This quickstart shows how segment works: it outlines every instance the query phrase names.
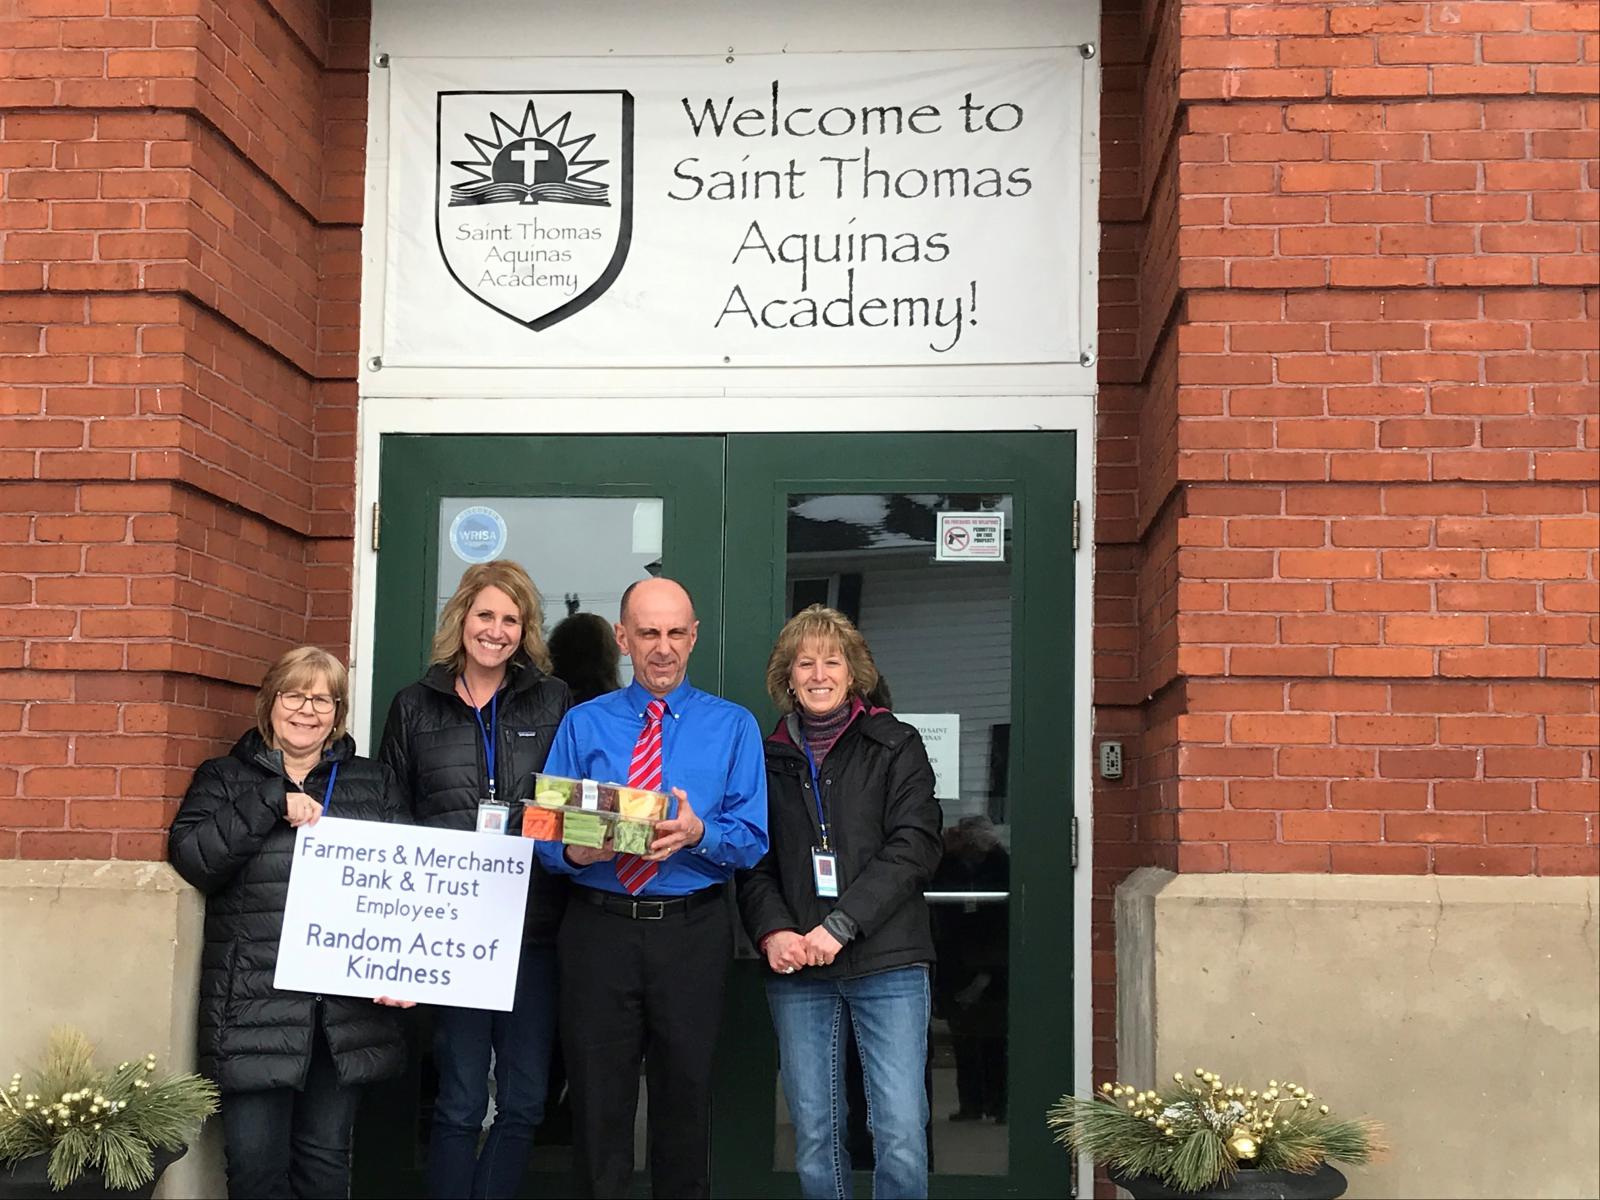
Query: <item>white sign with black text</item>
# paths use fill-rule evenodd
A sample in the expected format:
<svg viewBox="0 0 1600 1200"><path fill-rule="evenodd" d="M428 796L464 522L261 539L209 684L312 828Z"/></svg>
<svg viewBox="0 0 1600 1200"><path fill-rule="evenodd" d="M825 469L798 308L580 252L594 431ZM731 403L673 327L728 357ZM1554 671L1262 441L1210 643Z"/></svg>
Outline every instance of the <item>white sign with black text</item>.
<svg viewBox="0 0 1600 1200"><path fill-rule="evenodd" d="M1079 361L1084 60L1073 47L1035 49L641 58L390 59L388 219L381 356L384 366L461 367L632 365L922 364Z"/></svg>
<svg viewBox="0 0 1600 1200"><path fill-rule="evenodd" d="M533 842L522 838L325 817L298 830L274 983L281 989L364 997L384 997L442 1005L509 1011L513 1006Z"/></svg>
<svg viewBox="0 0 1600 1200"><path fill-rule="evenodd" d="M935 559L939 561L1003 561L1005 557L1004 538L1004 513L1000 511L979 512L938 512L937 518Z"/></svg>
<svg viewBox="0 0 1600 1200"><path fill-rule="evenodd" d="M960 715L953 713L929 714L912 714L896 712L896 717L918 729L926 748L935 777L935 798L942 800L960 799Z"/></svg>

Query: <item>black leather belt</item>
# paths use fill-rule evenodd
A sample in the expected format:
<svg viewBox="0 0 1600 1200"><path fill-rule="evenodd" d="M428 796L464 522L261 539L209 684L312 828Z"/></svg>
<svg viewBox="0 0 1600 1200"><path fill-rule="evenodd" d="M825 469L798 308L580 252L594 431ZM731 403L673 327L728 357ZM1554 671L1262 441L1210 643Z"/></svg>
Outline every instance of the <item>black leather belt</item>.
<svg viewBox="0 0 1600 1200"><path fill-rule="evenodd" d="M685 914L701 906L721 899L723 886L719 884L682 896L662 899L636 898L624 894L580 886L574 887L573 892L576 897L607 912L637 920L660 920L668 916Z"/></svg>

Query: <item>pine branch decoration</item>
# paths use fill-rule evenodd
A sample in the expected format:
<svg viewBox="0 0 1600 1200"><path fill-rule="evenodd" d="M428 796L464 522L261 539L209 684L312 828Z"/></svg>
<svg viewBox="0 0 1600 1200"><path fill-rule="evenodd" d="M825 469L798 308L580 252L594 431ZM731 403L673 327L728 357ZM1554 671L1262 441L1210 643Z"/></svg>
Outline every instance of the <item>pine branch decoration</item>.
<svg viewBox="0 0 1600 1200"><path fill-rule="evenodd" d="M88 1171L99 1171L111 1189L133 1189L154 1178L154 1150L176 1151L190 1142L205 1119L217 1110L217 1089L208 1081L194 1074L171 1074L157 1078L155 1055L123 1063L109 1073L93 1066L94 1047L80 1031L60 1028L52 1033L44 1061L25 1090L20 1071L0 1093L0 1164L8 1165L36 1155L49 1155L48 1174L53 1189L62 1190Z"/></svg>
<svg viewBox="0 0 1600 1200"><path fill-rule="evenodd" d="M1315 1095L1297 1083L1272 1081L1262 1091L1226 1084L1214 1073L1198 1068L1190 1080L1178 1073L1169 1088L1145 1091L1120 1083L1106 1083L1094 1097L1063 1096L1046 1116L1057 1141L1126 1176L1153 1176L1176 1190L1196 1192L1230 1182L1242 1167L1311 1174L1327 1161L1362 1164L1382 1151L1380 1126L1374 1121L1335 1119L1326 1104L1314 1105Z"/></svg>

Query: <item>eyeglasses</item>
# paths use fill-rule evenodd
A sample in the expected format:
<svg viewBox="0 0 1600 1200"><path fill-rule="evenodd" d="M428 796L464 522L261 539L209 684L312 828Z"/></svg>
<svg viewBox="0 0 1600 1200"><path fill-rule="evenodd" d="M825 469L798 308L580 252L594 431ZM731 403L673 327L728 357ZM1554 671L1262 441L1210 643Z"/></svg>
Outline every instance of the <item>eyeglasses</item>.
<svg viewBox="0 0 1600 1200"><path fill-rule="evenodd" d="M309 704L313 712L320 715L327 715L335 710L337 702L333 697L326 695L315 695L294 691L279 693L279 697L288 711L301 711Z"/></svg>

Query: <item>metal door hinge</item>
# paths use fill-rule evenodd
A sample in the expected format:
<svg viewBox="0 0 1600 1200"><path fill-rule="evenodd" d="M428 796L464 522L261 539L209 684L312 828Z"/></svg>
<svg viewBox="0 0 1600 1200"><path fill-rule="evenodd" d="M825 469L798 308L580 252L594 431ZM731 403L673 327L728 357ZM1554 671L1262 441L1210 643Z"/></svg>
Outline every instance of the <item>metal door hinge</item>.
<svg viewBox="0 0 1600 1200"><path fill-rule="evenodd" d="M380 529L381 511L379 502L373 502L372 507L370 538L372 552L377 552L380 547Z"/></svg>
<svg viewBox="0 0 1600 1200"><path fill-rule="evenodd" d="M1075 551L1081 548L1081 501L1073 501L1071 526L1072 534L1072 547Z"/></svg>
<svg viewBox="0 0 1600 1200"><path fill-rule="evenodd" d="M1070 831L1070 863L1072 868L1076 869L1079 864L1079 824L1078 820L1075 816L1071 818Z"/></svg>

